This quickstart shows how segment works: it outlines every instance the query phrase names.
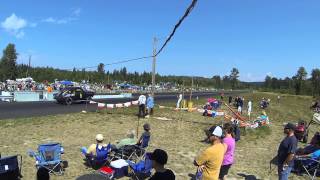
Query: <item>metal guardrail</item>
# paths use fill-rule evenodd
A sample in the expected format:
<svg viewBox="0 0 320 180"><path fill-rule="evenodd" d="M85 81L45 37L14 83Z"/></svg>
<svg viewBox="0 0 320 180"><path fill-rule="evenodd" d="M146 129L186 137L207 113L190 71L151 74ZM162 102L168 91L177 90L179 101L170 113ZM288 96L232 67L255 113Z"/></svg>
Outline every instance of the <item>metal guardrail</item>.
<svg viewBox="0 0 320 180"><path fill-rule="evenodd" d="M49 93L45 91L16 91L12 93L10 92L3 92L4 95L0 95L0 101L13 102L11 101L22 102L28 102L47 101L53 101L55 100L53 94L58 93L58 91L56 91ZM94 99L102 99L121 98L131 98L133 94L129 93L122 93L120 94L114 94L104 95L102 94L96 95L92 98Z"/></svg>

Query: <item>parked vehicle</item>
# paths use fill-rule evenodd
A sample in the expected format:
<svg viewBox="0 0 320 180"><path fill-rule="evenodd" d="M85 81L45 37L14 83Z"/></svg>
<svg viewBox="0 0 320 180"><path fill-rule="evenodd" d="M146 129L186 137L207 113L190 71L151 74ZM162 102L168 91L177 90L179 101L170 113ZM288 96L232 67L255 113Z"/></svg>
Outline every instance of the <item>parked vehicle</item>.
<svg viewBox="0 0 320 180"><path fill-rule="evenodd" d="M94 95L94 92L92 91L86 90L80 87L67 87L69 88L62 89L59 93L55 94L54 93L54 98L58 103L63 104L70 105L74 103L78 103L85 102L89 100L91 100Z"/></svg>

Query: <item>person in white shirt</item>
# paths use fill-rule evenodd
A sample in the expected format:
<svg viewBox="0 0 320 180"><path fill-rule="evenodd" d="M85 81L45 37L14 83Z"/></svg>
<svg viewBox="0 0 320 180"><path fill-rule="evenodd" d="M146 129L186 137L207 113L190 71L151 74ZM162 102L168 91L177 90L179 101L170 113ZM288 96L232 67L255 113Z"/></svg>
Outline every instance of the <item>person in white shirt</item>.
<svg viewBox="0 0 320 180"><path fill-rule="evenodd" d="M247 110L249 118L250 120L250 116L252 111L252 104L251 100L249 100L248 105L248 112Z"/></svg>
<svg viewBox="0 0 320 180"><path fill-rule="evenodd" d="M176 106L177 109L180 108L180 104L183 98L182 94L179 94L178 99Z"/></svg>
<svg viewBox="0 0 320 180"><path fill-rule="evenodd" d="M141 94L138 99L139 108L139 112L138 116L144 118L145 116L145 111L146 97L145 95Z"/></svg>

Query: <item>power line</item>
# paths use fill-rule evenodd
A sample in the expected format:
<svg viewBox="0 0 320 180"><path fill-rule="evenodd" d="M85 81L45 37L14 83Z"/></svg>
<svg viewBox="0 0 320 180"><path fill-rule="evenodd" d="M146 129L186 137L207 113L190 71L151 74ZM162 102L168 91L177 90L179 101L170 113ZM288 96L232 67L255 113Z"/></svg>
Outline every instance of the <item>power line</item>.
<svg viewBox="0 0 320 180"><path fill-rule="evenodd" d="M113 63L103 64L108 66L109 65L113 65L125 63L129 62L134 61L145 59L147 59L152 57L154 56L146 56L142 57L136 58L120 61L114 62Z"/></svg>
<svg viewBox="0 0 320 180"><path fill-rule="evenodd" d="M187 16L188 16L195 6L197 2L197 0L193 0L192 2L185 12L184 15L183 15L175 26L173 30L169 36L166 40L165 42L156 54L155 56L158 56L167 44L171 39L175 33L175 32L180 25Z"/></svg>
<svg viewBox="0 0 320 180"><path fill-rule="evenodd" d="M126 63L128 62L141 60L150 58L158 56L169 42L174 35L176 31L181 24L184 20L191 12L195 6L197 2L197 0L192 0L192 2L186 10L183 16L179 19L178 23L174 26L174 28L171 33L167 38L165 42L162 46L157 53L151 56L145 56L137 58L135 58L124 60L117 61L110 63L104 64L105 66L109 66L113 65ZM91 66L89 67L76 68L68 69L62 69L65 70L82 69L89 69L99 67L97 66Z"/></svg>
<svg viewBox="0 0 320 180"><path fill-rule="evenodd" d="M142 57L129 59L125 60L115 61L111 63L104 64L105 66L109 66L113 65L126 63L128 62L141 60L146 59L153 57L154 56L144 56ZM81 69L88 69L97 68L98 66L97 64L96 66L92 66L77 68L64 69L62 70L66 70Z"/></svg>

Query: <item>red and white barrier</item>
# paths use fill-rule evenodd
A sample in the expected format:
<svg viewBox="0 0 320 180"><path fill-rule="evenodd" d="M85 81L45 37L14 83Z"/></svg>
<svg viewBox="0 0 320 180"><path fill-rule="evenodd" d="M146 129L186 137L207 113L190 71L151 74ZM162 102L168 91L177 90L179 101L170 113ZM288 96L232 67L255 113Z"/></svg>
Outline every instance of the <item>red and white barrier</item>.
<svg viewBox="0 0 320 180"><path fill-rule="evenodd" d="M98 105L98 109L108 108L106 109L120 108L129 107L133 105L138 105L138 101L134 101L123 103L112 104L100 103L93 101L88 102L91 104L96 104Z"/></svg>

